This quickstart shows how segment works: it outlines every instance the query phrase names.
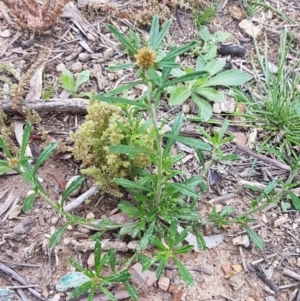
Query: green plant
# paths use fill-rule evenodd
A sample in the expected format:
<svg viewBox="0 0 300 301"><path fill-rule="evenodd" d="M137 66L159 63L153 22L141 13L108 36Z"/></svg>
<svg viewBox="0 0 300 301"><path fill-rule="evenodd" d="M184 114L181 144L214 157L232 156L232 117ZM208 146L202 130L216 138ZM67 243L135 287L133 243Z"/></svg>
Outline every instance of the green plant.
<svg viewBox="0 0 300 301"><path fill-rule="evenodd" d="M295 58L289 66L286 66L286 61L291 49L292 39L288 39L287 32L286 28L281 32L280 43L279 56L277 65L278 69L275 73L270 71L270 63L267 50L267 39L265 45L266 45L264 57L261 56L256 40L255 47L257 55L257 60L265 78L257 77L257 85L249 88L250 97L240 91L235 91L237 100L245 102L248 107L247 113L245 116L248 120L258 124L270 133L265 143L270 145L274 144L273 138L277 135L281 137L279 144L290 148L295 158L298 158L297 154L293 149L293 145L299 145L300 141L300 89L299 91L300 78L298 70L300 63L298 54L294 54ZM259 73L253 60L252 64L256 74ZM282 155L276 153L276 155L282 157Z"/></svg>
<svg viewBox="0 0 300 301"><path fill-rule="evenodd" d="M218 44L223 42L227 40L232 36L231 34L227 32L217 31L213 34L212 35L206 27L202 27L200 31L198 33L201 40L201 43L194 48L192 52L195 56L200 56L202 57L204 61L210 61L215 58L217 54Z"/></svg>
<svg viewBox="0 0 300 301"><path fill-rule="evenodd" d="M203 9L199 9L199 4L194 5L192 6L193 8L192 10L194 21L197 26L201 26L206 25L213 19L216 13L217 7L217 3L216 5L215 1L211 1L208 6L208 7Z"/></svg>
<svg viewBox="0 0 300 301"><path fill-rule="evenodd" d="M116 271L116 261L115 250L111 248L104 256L101 256L102 249L101 248L101 244L99 240L96 240L95 245L94 252L94 256L95 266L94 270L87 268L88 269L83 268L80 264L73 259L69 257L69 261L74 268L82 273L87 276L90 280L86 281L80 286L74 289L68 296L68 300L78 297L89 291L88 301L94 301L94 295L97 289L103 292L110 300L115 301L119 300L106 288L115 283L125 283L126 288L130 295L134 300L138 300L138 294L134 287L130 286L129 280L131 276L127 270ZM110 276L105 275L104 277L102 274L106 264L108 265L111 271Z"/></svg>
<svg viewBox="0 0 300 301"><path fill-rule="evenodd" d="M50 99L53 94L54 93L57 86L57 79L55 78L54 77L50 83L47 83L45 77L43 79L44 86L43 84L42 94L42 98L46 100Z"/></svg>
<svg viewBox="0 0 300 301"><path fill-rule="evenodd" d="M213 135L210 135L204 128L200 127L198 127L199 132L204 136L209 144L212 145L210 164L207 164L204 173L214 164L217 162L224 160L236 160L240 157L234 154L224 155L223 151L221 150L222 146L231 141L234 139L234 136L230 135L228 137L224 137L227 130L229 124L229 120L225 120L222 126L219 131L214 131ZM198 150L197 154L204 167L205 164L204 159L204 155L202 151Z"/></svg>
<svg viewBox="0 0 300 301"><path fill-rule="evenodd" d="M219 86L223 86L227 87L240 85L251 79L250 75L239 70L232 70L222 71L226 63L226 60L216 60L215 58L217 51L216 43L225 39L228 37L228 33L216 32L213 37L205 27L198 33L204 42L203 48L203 52L199 53L199 57L197 58L195 70L196 72L203 71L207 72L206 76L187 82L183 85L174 85L170 86L166 89L170 96L169 103L171 106L183 104L190 96L199 109L198 114L198 118L202 121L208 121L212 115L212 105L208 102L220 102L224 101L224 96L214 87ZM183 71L177 67L171 74L176 77L179 77L184 75L193 74L194 70L191 68L187 68Z"/></svg>
<svg viewBox="0 0 300 301"><path fill-rule="evenodd" d="M73 75L69 70L65 69L62 70L61 78L62 86L65 90L69 91L72 95L73 96L77 95L78 90L80 86L89 80L90 75L90 71L88 70L81 71L76 78L76 80L75 80ZM77 96L83 96L86 94L80 94Z"/></svg>
<svg viewBox="0 0 300 301"><path fill-rule="evenodd" d="M114 182L114 178L133 178L135 168L144 168L149 165L150 161L148 154L144 152L138 153L134 156L130 156L111 152L109 147L123 143L130 147L143 147L143 151L147 149L150 154L153 149L153 136L151 132L151 123L142 121L142 116L135 115L133 119L131 110L125 106L123 108L100 101L91 101L88 107L88 113L86 117L86 121L80 126L76 133L71 133L71 138L74 142L74 146L72 151L76 159L82 160L85 165L81 172L86 175L92 176L103 191L118 197L122 195L118 187Z"/></svg>
<svg viewBox="0 0 300 301"><path fill-rule="evenodd" d="M57 144L53 142L43 150L35 165L31 165L31 157L26 156L26 149L29 141L31 129L30 122L25 125L22 144L18 153L14 157L0 135L0 145L7 158L0 161L0 175L11 169L21 174L26 181L32 185L32 190L24 201L23 209L26 214L32 207L35 199L38 195L57 213L65 217L66 223L53 234L50 240L50 248L57 246L69 225L75 224L91 226L99 231L93 238L99 238L106 230L119 229L119 235L129 234L139 240L139 251L145 250L149 244L153 244L158 250L154 257L143 262L144 269L149 268L154 263L158 261L157 275L161 275L169 260L174 260L182 279L191 285L193 282L192 276L179 260L177 255L190 251L191 247L182 243L190 231L194 231L200 250L206 246L199 229L202 225L201 216L196 207L203 186L203 179L198 174L180 182L176 181L177 176L182 175L182 171L178 170L175 165L184 158L184 153L172 156L171 147L177 141L195 149L198 153L204 151L211 151L211 145L199 139L179 135L184 122L184 116L181 112L175 116L170 133L164 133L164 121L158 122L157 113L159 102L162 98L164 89L170 86L191 81L209 76L207 71L192 72L171 79L171 70L180 66L175 61L176 57L192 49L198 44L194 41L180 47L172 46L168 52L161 52L160 46L172 22L168 20L160 30L158 16L153 18L148 45L137 49L133 43L125 37L114 27L107 26L127 50L134 62L108 67L112 70L136 68L136 80L118 87L103 95L90 94L92 100L89 115L97 115L98 121L89 120L85 123L93 125L85 130L94 134L95 126L101 127L107 141L102 150L111 155L116 155L115 160L125 160L125 167L146 155L147 167L133 166L121 174L110 174L114 183L126 189L132 195L132 203L125 199L120 202L119 207L122 212L128 215L130 222L120 225L107 218L97 224L65 211L64 204L70 194L82 184L84 177L76 178L64 192L58 201L51 200L37 176L38 169L55 151ZM77 296L91 289L89 299L92 300L96 288L102 290L111 300L115 300L109 290L109 285L115 282L124 282L132 297L136 299L136 291L128 284L129 276L126 270L127 266L118 272L114 271L115 256L112 250L102 257L100 243L96 241L95 260L95 270L84 269L73 260L69 260L76 268L91 279L71 293ZM262 247L261 238L249 230L248 223L254 221L247 216L267 206L260 198L254 202L252 208L234 219L246 229L257 246ZM219 226L231 220L232 209L218 216L214 213L210 220ZM134 99L128 99L129 91L142 84L148 88ZM225 140L226 123L213 142L219 147ZM108 263L113 273L104 277L103 268ZM101 134L93 149L104 143ZM91 108L101 108L100 112L106 112L99 121L99 110ZM113 130L106 132L112 122ZM269 187L265 194L275 187ZM122 137L117 139L113 135ZM222 154L217 151L217 156ZM95 143L90 139L89 143ZM183 224L185 229L180 228ZM86 159L90 159L87 154Z"/></svg>
<svg viewBox="0 0 300 301"><path fill-rule="evenodd" d="M177 257L178 255L189 252L193 249L193 246L183 245L182 244L192 227L188 227L178 235L178 221L174 218L171 222L167 230L165 238L162 240L155 236L151 237L151 241L155 247L159 250L155 255L155 256L148 260L143 264L143 269L147 270L156 262L158 262L158 266L156 272L158 279L162 274L170 259L174 260L178 270L181 277L186 283L190 285L194 285L194 280L191 274L185 266L181 262Z"/></svg>

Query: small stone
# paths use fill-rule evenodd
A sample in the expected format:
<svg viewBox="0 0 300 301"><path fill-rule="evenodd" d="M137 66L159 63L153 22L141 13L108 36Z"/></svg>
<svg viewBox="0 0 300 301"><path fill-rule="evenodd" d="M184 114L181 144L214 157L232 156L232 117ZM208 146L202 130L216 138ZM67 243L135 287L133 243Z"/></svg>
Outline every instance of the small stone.
<svg viewBox="0 0 300 301"><path fill-rule="evenodd" d="M241 9L240 9L236 6L231 6L233 7L229 7L229 14L235 19L239 21L245 18L245 15Z"/></svg>
<svg viewBox="0 0 300 301"><path fill-rule="evenodd" d="M135 263L137 264L133 265L129 272L132 276L131 280L139 287L143 285L145 285L149 287L154 284L155 281L157 281L157 278L155 273L149 270L142 272L142 265L139 263Z"/></svg>
<svg viewBox="0 0 300 301"><path fill-rule="evenodd" d="M90 41L95 42L97 40L95 36L92 34L88 32L87 35L87 39Z"/></svg>
<svg viewBox="0 0 300 301"><path fill-rule="evenodd" d="M86 219L94 219L95 217L93 212L88 212L86 216Z"/></svg>
<svg viewBox="0 0 300 301"><path fill-rule="evenodd" d="M113 48L108 48L104 51L103 56L106 58L111 58L113 57L115 52Z"/></svg>
<svg viewBox="0 0 300 301"><path fill-rule="evenodd" d="M261 28L260 26L256 26L252 24L249 20L245 19L239 23L239 28L244 31L247 35L255 39L261 34Z"/></svg>
<svg viewBox="0 0 300 301"><path fill-rule="evenodd" d="M221 264L221 268L224 274L226 275L230 275L232 272L231 264L232 263L228 262L226 263L222 265Z"/></svg>
<svg viewBox="0 0 300 301"><path fill-rule="evenodd" d="M48 299L49 294L48 290L45 289L42 293L43 296L47 299Z"/></svg>
<svg viewBox="0 0 300 301"><path fill-rule="evenodd" d="M232 241L233 245L240 245L246 248L248 248L250 245L250 241L248 235L242 235L244 236L239 236L233 239Z"/></svg>
<svg viewBox="0 0 300 301"><path fill-rule="evenodd" d="M53 301L59 301L60 299L60 294L56 294L53 296L54 297L49 300Z"/></svg>
<svg viewBox="0 0 300 301"><path fill-rule="evenodd" d="M242 272L243 271L243 267L239 264L235 265L231 265L232 269L236 272Z"/></svg>
<svg viewBox="0 0 300 301"><path fill-rule="evenodd" d="M300 257L297 258L297 264L296 262L297 267L300 267Z"/></svg>
<svg viewBox="0 0 300 301"><path fill-rule="evenodd" d="M90 58L90 54L86 53L80 53L78 56L78 60L82 62L87 62Z"/></svg>
<svg viewBox="0 0 300 301"><path fill-rule="evenodd" d="M172 295L171 294L166 292L165 294L164 292L162 296L163 300L171 301L172 299Z"/></svg>
<svg viewBox="0 0 300 301"><path fill-rule="evenodd" d="M254 301L256 300L251 297L249 297L245 300L248 301Z"/></svg>
<svg viewBox="0 0 300 301"><path fill-rule="evenodd" d="M69 69L70 69L71 72L78 73L82 71L82 64L80 62L76 62L72 64Z"/></svg>
<svg viewBox="0 0 300 301"><path fill-rule="evenodd" d="M276 301L287 301L288 299L286 294L282 292L280 292L276 297Z"/></svg>
<svg viewBox="0 0 300 301"><path fill-rule="evenodd" d="M8 219L13 219L15 218L20 214L22 210L22 206L20 205L16 205L9 214Z"/></svg>
<svg viewBox="0 0 300 301"><path fill-rule="evenodd" d="M276 299L272 296L267 296L265 299L265 301L276 301Z"/></svg>
<svg viewBox="0 0 300 301"><path fill-rule="evenodd" d="M166 277L163 276L159 278L158 284L159 288L165 291L169 291L168 290L170 283L170 279Z"/></svg>
<svg viewBox="0 0 300 301"><path fill-rule="evenodd" d="M115 77L113 73L108 73L107 76L108 77L110 81L114 81L115 79Z"/></svg>
<svg viewBox="0 0 300 301"><path fill-rule="evenodd" d="M191 110L189 105L187 104L183 104L182 107L182 112L186 114L190 112L190 110Z"/></svg>
<svg viewBox="0 0 300 301"><path fill-rule="evenodd" d="M9 29L7 29L5 30L0 32L0 37L4 38L8 38L11 37L11 33Z"/></svg>
<svg viewBox="0 0 300 301"><path fill-rule="evenodd" d="M56 66L56 71L60 72L64 69L66 69L66 68L65 64L61 63Z"/></svg>
<svg viewBox="0 0 300 301"><path fill-rule="evenodd" d="M51 224L53 225L57 224L58 220L59 220L57 216L55 216L51 218Z"/></svg>
<svg viewBox="0 0 300 301"><path fill-rule="evenodd" d="M91 252L87 260L87 264L89 268L91 268L95 266L94 255L93 251L92 254Z"/></svg>
<svg viewBox="0 0 300 301"><path fill-rule="evenodd" d="M216 212L218 213L222 212L223 208L224 207L220 204L216 204L215 207Z"/></svg>
<svg viewBox="0 0 300 301"><path fill-rule="evenodd" d="M270 73L273 74L277 74L278 72L278 67L274 64L270 62L268 62L268 68Z"/></svg>

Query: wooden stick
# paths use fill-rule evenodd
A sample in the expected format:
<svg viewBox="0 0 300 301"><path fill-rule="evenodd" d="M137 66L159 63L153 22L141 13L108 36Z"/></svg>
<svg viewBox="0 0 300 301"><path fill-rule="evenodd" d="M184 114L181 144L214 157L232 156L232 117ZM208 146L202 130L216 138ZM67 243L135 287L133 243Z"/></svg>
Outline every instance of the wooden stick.
<svg viewBox="0 0 300 301"><path fill-rule="evenodd" d="M83 113L87 113L87 107L89 103L89 99L76 98L66 99L56 98L46 100L38 100L34 101L24 102L24 106L31 110L34 110L38 112L62 112ZM12 113L17 111L12 105L11 101L1 101L0 105L0 109L8 113ZM22 112L22 108L18 108L21 110Z"/></svg>
<svg viewBox="0 0 300 301"><path fill-rule="evenodd" d="M271 164L279 168L287 171L291 171L291 167L290 166L273 159L270 158L260 154L258 154L254 152L244 145L240 144L241 143L236 142L236 147L251 156L258 159Z"/></svg>

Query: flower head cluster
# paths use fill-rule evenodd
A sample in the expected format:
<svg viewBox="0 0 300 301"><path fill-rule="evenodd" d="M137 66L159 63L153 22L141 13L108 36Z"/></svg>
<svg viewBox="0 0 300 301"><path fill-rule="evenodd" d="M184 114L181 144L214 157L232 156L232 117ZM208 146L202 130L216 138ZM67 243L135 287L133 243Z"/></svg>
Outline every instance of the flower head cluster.
<svg viewBox="0 0 300 301"><path fill-rule="evenodd" d="M152 48L150 47L142 47L135 56L137 66L144 69L154 66L156 62L156 55Z"/></svg>

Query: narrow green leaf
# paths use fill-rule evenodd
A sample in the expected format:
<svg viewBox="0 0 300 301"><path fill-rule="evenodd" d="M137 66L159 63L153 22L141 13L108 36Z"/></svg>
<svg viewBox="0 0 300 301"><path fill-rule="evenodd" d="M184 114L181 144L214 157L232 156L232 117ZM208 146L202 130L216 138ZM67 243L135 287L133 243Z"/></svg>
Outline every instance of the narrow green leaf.
<svg viewBox="0 0 300 301"><path fill-rule="evenodd" d="M27 147L28 147L28 144L31 131L31 126L30 122L27 122L24 128L22 139L22 142L20 152L20 160L24 159Z"/></svg>
<svg viewBox="0 0 300 301"><path fill-rule="evenodd" d="M177 255L191 252L194 248L194 246L186 245L182 247L174 250L172 252L173 255Z"/></svg>
<svg viewBox="0 0 300 301"><path fill-rule="evenodd" d="M128 280L129 278L130 280L131 274L127 271L122 271L105 278L105 280L106 280L112 283L115 282L124 282Z"/></svg>
<svg viewBox="0 0 300 301"><path fill-rule="evenodd" d="M108 255L110 263L110 267L113 273L116 273L115 269L116 261L116 253L115 249L111 248L110 248L108 252Z"/></svg>
<svg viewBox="0 0 300 301"><path fill-rule="evenodd" d="M180 105L181 104L188 99L191 95L191 91L188 87L184 86L179 86L181 87L178 87L171 93L169 101L170 106Z"/></svg>
<svg viewBox="0 0 300 301"><path fill-rule="evenodd" d="M25 198L22 208L23 211L26 215L29 212L32 207L34 203L34 200L37 195L36 193L33 193L31 194L27 197Z"/></svg>
<svg viewBox="0 0 300 301"><path fill-rule="evenodd" d="M4 174L8 171L12 169L11 168L6 161L6 165L0 164L0 175Z"/></svg>
<svg viewBox="0 0 300 301"><path fill-rule="evenodd" d="M77 91L80 86L84 83L88 81L90 77L90 72L89 70L85 70L80 72L76 79L75 87L75 91Z"/></svg>
<svg viewBox="0 0 300 301"><path fill-rule="evenodd" d="M164 137L170 138L193 148L208 151L212 150L211 149L210 145L209 145L201 140L199 139L188 137L171 134L165 134Z"/></svg>
<svg viewBox="0 0 300 301"><path fill-rule="evenodd" d="M149 269L155 262L159 260L158 256L155 256L146 261L142 263L143 268L142 271L144 272L145 270L149 270Z"/></svg>
<svg viewBox="0 0 300 301"><path fill-rule="evenodd" d="M139 210L138 208L133 205L128 201L127 200L123 200L118 204L118 208L123 212L129 215L130 216L139 216L140 211Z"/></svg>
<svg viewBox="0 0 300 301"><path fill-rule="evenodd" d="M93 286L91 289L91 290L88 297L87 301L93 301L94 299L94 295L96 288L96 286Z"/></svg>
<svg viewBox="0 0 300 301"><path fill-rule="evenodd" d="M73 74L68 70L63 68L61 77L62 85L63 89L64 89L70 92L74 93L75 91L75 84Z"/></svg>
<svg viewBox="0 0 300 301"><path fill-rule="evenodd" d="M100 290L110 299L108 300L114 301L118 301L116 297L109 291L104 287L103 286L99 286Z"/></svg>
<svg viewBox="0 0 300 301"><path fill-rule="evenodd" d="M110 104L122 104L136 106L143 108L145 107L145 105L137 101L133 101L128 99L122 98L120 97L110 96L94 95L93 97L92 95L92 100L100 100L106 102Z"/></svg>
<svg viewBox="0 0 300 301"><path fill-rule="evenodd" d="M150 191L147 187L140 185L134 182L127 179L118 178L120 179L115 179L114 182L118 185L128 189L135 189L143 191Z"/></svg>
<svg viewBox="0 0 300 301"><path fill-rule="evenodd" d="M245 72L238 70L229 70L222 72L211 78L202 86L204 86L208 87L209 86L236 86L241 85L250 80L252 77L251 75Z"/></svg>
<svg viewBox="0 0 300 301"><path fill-rule="evenodd" d="M196 236L197 242L199 249L204 251L206 248L206 243L200 232L198 228L194 227L194 229Z"/></svg>
<svg viewBox="0 0 300 301"><path fill-rule="evenodd" d="M12 158L12 156L6 145L2 135L0 135L0 148L2 148L2 149L8 158Z"/></svg>
<svg viewBox="0 0 300 301"><path fill-rule="evenodd" d="M138 301L136 300L140 300L139 299L138 291L131 285L130 285L129 281L126 281L125 284L126 289L129 294L133 300Z"/></svg>
<svg viewBox="0 0 300 301"><path fill-rule="evenodd" d="M118 39L129 52L130 55L133 55L137 53L137 51L133 45L126 38L123 33L119 32L119 30L113 26L109 24L106 24L107 29L111 32L112 32L114 36Z"/></svg>
<svg viewBox="0 0 300 301"><path fill-rule="evenodd" d="M151 224L148 227L144 234L140 240L139 244L140 248L140 250L145 250L149 244L150 238L152 237L154 229L156 224L156 220L153 220Z"/></svg>
<svg viewBox="0 0 300 301"><path fill-rule="evenodd" d="M95 243L94 254L94 258L96 273L96 274L99 278L101 271L101 269L98 269L101 257L101 251L102 253L101 244L98 238Z"/></svg>
<svg viewBox="0 0 300 301"><path fill-rule="evenodd" d="M164 268L165 268L167 264L167 260L169 259L166 258L164 258L160 260L158 264L158 266L156 270L156 274L157 278L160 278L163 272L164 272Z"/></svg>
<svg viewBox="0 0 300 301"><path fill-rule="evenodd" d="M155 236L152 236L151 238L151 242L154 246L163 251L167 251L169 248L160 240Z"/></svg>
<svg viewBox="0 0 300 301"><path fill-rule="evenodd" d="M203 168L205 167L205 157L202 151L203 150L197 149L196 148L196 153L199 160Z"/></svg>
<svg viewBox="0 0 300 301"><path fill-rule="evenodd" d="M67 198L68 198L71 193L81 186L81 185L85 179L85 178L81 176L76 178L75 178L64 192L62 196L61 203L62 205Z"/></svg>
<svg viewBox="0 0 300 301"><path fill-rule="evenodd" d="M77 270L85 274L86 274L86 270L76 261L72 258L68 258L69 263Z"/></svg>
<svg viewBox="0 0 300 301"><path fill-rule="evenodd" d="M265 247L264 241L262 239L257 233L247 226L245 225L243 226L244 228L247 232L250 238L255 245L256 246L260 249L263 250Z"/></svg>
<svg viewBox="0 0 300 301"><path fill-rule="evenodd" d="M124 154L135 155L143 153L150 154L152 154L152 150L151 152L149 149L138 147L126 145L116 145L114 146L110 146L108 149L109 151L113 153Z"/></svg>
<svg viewBox="0 0 300 301"><path fill-rule="evenodd" d="M295 208L299 211L300 211L300 198L296 197L298 196L296 195L291 191L288 191L288 193L290 197Z"/></svg>
<svg viewBox="0 0 300 301"><path fill-rule="evenodd" d="M126 90L128 90L135 86L143 83L142 79L137 81L134 81L129 83L122 86L120 86L112 90L111 90L103 95L103 96L107 97L109 96L113 96L121 93ZM100 98L101 100L101 96L100 94L96 96L99 96Z"/></svg>
<svg viewBox="0 0 300 301"><path fill-rule="evenodd" d="M180 66L180 64L175 62L171 62L163 61L164 62L159 62L155 65L159 68L163 68L165 67L172 68L179 68Z"/></svg>
<svg viewBox="0 0 300 301"><path fill-rule="evenodd" d="M156 14L153 18L149 34L149 45L150 45L153 50L157 42L157 38L159 33L159 19L157 15Z"/></svg>
<svg viewBox="0 0 300 301"><path fill-rule="evenodd" d="M166 87L177 84L178 83L184 83L184 82L193 80L208 76L210 75L205 71L198 71L193 73L183 75L165 83L165 84L160 87L159 88L159 89L163 89Z"/></svg>
<svg viewBox="0 0 300 301"><path fill-rule="evenodd" d="M135 64L133 63L127 63L125 64L113 65L109 65L106 69L109 71L115 71L120 70L127 69L135 67Z"/></svg>
<svg viewBox="0 0 300 301"><path fill-rule="evenodd" d="M68 223L66 224L57 230L51 237L49 245L51 249L53 249L59 244L64 233L70 224ZM81 269L80 271L82 271Z"/></svg>
<svg viewBox="0 0 300 301"><path fill-rule="evenodd" d="M150 77L154 83L158 86L161 85L162 81L161 82L161 78L157 71L156 71L154 67L149 67L147 70L148 74L149 72Z"/></svg>
<svg viewBox="0 0 300 301"><path fill-rule="evenodd" d="M183 281L189 285L194 285L194 281L193 277L189 271L188 272L187 268L181 263L182 262L175 257L173 258L175 262L175 263L178 268L179 274Z"/></svg>
<svg viewBox="0 0 300 301"><path fill-rule="evenodd" d="M71 291L71 292L68 297L68 300L79 297L85 293L86 292L94 286L92 285L94 285L92 281L87 281L78 287Z"/></svg>
<svg viewBox="0 0 300 301"><path fill-rule="evenodd" d="M160 45L168 31L171 25L172 21L172 19L169 19L164 25L161 30L155 38L155 42L153 46L153 50L156 51L157 51Z"/></svg>
<svg viewBox="0 0 300 301"><path fill-rule="evenodd" d="M193 41L181 47L176 47L172 48L164 58L157 63L168 61L169 61L174 58L181 55L182 54L190 50L190 49L195 47L198 43L199 42Z"/></svg>
<svg viewBox="0 0 300 301"><path fill-rule="evenodd" d="M174 189L184 195L190 197L198 199L199 198L199 194L194 191L195 190L189 189L189 187L181 183L172 183L167 185L171 187Z"/></svg>
<svg viewBox="0 0 300 301"><path fill-rule="evenodd" d="M171 134L178 136L177 135L179 134L181 129L183 125L184 118L184 114L181 112L177 114L173 122L172 127ZM166 157L169 153L172 145L174 144L175 140L169 138L167 142L165 147L163 156Z"/></svg>
<svg viewBox="0 0 300 301"><path fill-rule="evenodd" d="M54 153L57 147L57 142L52 142L43 150L38 159L34 167L33 172L35 174L40 166Z"/></svg>

